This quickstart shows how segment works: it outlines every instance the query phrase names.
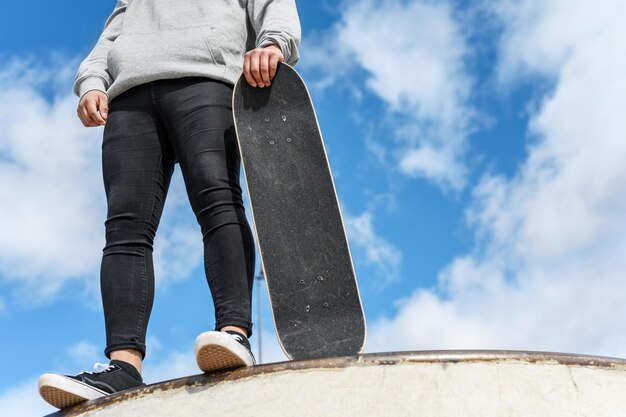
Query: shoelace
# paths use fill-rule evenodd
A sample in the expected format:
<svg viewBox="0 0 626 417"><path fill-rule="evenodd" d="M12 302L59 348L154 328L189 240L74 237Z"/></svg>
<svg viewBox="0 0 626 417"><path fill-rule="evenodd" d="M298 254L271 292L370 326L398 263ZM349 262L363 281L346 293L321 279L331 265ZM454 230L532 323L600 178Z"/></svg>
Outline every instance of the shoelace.
<svg viewBox="0 0 626 417"><path fill-rule="evenodd" d="M103 373L108 371L114 369L114 365L101 363L96 362L94 365L94 372L91 373Z"/></svg>

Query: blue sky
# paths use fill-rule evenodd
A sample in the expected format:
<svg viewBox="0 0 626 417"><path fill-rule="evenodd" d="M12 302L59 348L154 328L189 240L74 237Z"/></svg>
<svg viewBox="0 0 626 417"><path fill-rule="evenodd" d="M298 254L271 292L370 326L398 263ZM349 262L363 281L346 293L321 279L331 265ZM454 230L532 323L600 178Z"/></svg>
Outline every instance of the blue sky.
<svg viewBox="0 0 626 417"><path fill-rule="evenodd" d="M352 0L297 3L303 30L299 68L313 96L345 220L368 324L367 352L440 349L516 349L556 351L625 357L626 269L626 170L622 161L626 156L626 58L625 4L620 0L584 1L539 0L509 1ZM77 100L70 90L79 63L94 45L115 2L98 1L83 9L66 0L52 3L11 2L4 6L0 34L0 338L0 409L14 410L13 415L39 415L52 410L36 396L36 378L44 372L76 373L104 360L104 329L98 281L106 210L100 163L101 128L84 128L75 115ZM202 241L177 166L155 243L156 297L148 331L148 348L144 378L149 383L196 373L192 342L197 334L213 328L213 308L202 265ZM256 289L261 291L264 363L285 360L275 338L265 287L256 283L253 320L258 326Z"/></svg>

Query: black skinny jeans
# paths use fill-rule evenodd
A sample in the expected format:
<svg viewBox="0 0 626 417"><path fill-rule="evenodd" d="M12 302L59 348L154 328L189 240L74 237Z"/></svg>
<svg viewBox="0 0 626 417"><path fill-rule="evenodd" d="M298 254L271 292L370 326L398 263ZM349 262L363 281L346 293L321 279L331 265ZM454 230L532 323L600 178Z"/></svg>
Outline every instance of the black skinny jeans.
<svg viewBox="0 0 626 417"><path fill-rule="evenodd" d="M106 329L106 347L104 353L109 358L113 350L128 348L139 350L145 359L145 336L154 298L153 244L175 164L179 163L190 202L201 229L204 246L204 266L215 309L215 331L229 324L242 327L252 334L251 305L255 261L254 240L245 213L239 181L240 162L231 109L233 85L203 77L185 77L152 81L129 89L111 100L103 137L102 150L103 179L107 200L106 238L101 267L101 287Z"/></svg>

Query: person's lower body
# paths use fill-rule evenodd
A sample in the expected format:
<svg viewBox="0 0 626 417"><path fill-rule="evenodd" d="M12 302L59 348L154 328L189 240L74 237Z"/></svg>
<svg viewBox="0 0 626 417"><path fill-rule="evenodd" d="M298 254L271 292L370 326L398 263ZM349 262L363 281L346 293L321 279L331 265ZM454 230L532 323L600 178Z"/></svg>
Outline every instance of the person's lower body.
<svg viewBox="0 0 626 417"><path fill-rule="evenodd" d="M200 225L204 244L204 264L206 276L214 301L216 330L231 326L244 329L247 337L252 335L251 304L255 257L253 236L245 214L240 183L240 159L231 110L232 85L201 76L158 80L135 87L114 98L109 105L109 113L102 146L103 175L108 206L106 225L106 244L103 250L101 273L101 285L107 337L106 356L111 359L111 351L133 348L145 357L145 336L154 296L154 276L152 260L152 248L175 163L179 163L192 208Z"/></svg>
<svg viewBox="0 0 626 417"><path fill-rule="evenodd" d="M107 200L106 237L101 266L101 288L106 330L105 356L113 363L131 363L139 374L139 380L124 380L131 385L141 385L141 362L146 356L145 338L154 298L153 245L175 164L179 163L190 202L201 229L204 246L204 263L206 278L213 298L215 310L215 331L202 333L196 340L196 351L199 367L204 370L255 364L247 337L252 335L251 306L255 259L253 235L246 217L239 180L240 162L231 109L232 85L204 77L186 77L153 81L132 88L111 100L102 143L102 163L104 186ZM216 367L206 365L211 355L221 360L224 351L231 355L229 360ZM97 379L94 375L109 378L107 372L89 373L89 380Z"/></svg>

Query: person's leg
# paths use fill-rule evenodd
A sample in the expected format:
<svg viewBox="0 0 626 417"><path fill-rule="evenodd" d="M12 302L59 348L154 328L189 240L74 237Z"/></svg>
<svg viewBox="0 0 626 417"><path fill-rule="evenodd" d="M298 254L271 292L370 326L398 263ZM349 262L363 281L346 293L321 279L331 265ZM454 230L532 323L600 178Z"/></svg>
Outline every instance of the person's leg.
<svg viewBox="0 0 626 417"><path fill-rule="evenodd" d="M215 330L233 329L249 337L252 333L251 308L255 261L254 239L245 212L239 180L240 172L240 157L236 140L231 107L233 86L206 78L183 78L176 80L165 80L157 86L157 100L179 162L192 208L201 227L204 245L204 263L206 276L213 298L215 309Z"/></svg>
<svg viewBox="0 0 626 417"><path fill-rule="evenodd" d="M145 355L145 335L154 297L154 278L152 260L152 246L175 162L165 131L154 111L150 84L135 87L114 98L109 104L109 113L102 144L102 169L108 209L105 225L106 238L101 267L101 287L106 329L106 342L105 355L111 360L108 365L96 363L95 372L82 372L76 375L49 373L41 375L38 382L40 395L49 403L59 408L66 408L85 401L145 385L141 376L141 363Z"/></svg>
<svg viewBox="0 0 626 417"><path fill-rule="evenodd" d="M111 101L102 144L102 161L104 185L107 199L106 239L101 266L101 287L106 329L107 346L104 353L110 359L118 359L133 364L141 373L141 361L146 357L145 337L154 297L153 242L162 212L175 162L175 157L165 130L155 111L150 83L131 88Z"/></svg>

